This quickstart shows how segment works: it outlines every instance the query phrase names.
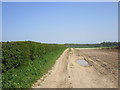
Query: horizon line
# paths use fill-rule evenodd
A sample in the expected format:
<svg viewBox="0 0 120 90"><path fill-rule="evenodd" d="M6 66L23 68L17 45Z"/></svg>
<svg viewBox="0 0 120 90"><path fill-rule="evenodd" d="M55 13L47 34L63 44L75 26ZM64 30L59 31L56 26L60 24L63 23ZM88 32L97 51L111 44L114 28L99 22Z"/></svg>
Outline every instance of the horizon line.
<svg viewBox="0 0 120 90"><path fill-rule="evenodd" d="M53 42L43 42L32 40L17 40L19 41L15 40L8 40L4 41L0 41L1 42L17 42L28 41L41 43L52 44L99 44L105 42L120 42L118 41L104 41L93 43L76 43L72 42L74 43L70 42L61 43Z"/></svg>

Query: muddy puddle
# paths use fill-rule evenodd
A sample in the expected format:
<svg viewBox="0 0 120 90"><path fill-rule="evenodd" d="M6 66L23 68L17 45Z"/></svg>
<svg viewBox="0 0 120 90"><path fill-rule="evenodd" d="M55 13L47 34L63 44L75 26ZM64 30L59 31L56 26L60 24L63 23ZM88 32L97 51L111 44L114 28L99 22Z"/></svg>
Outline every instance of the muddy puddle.
<svg viewBox="0 0 120 90"><path fill-rule="evenodd" d="M88 62L86 60L82 59L83 60L78 60L76 61L79 65L84 66L89 66Z"/></svg>

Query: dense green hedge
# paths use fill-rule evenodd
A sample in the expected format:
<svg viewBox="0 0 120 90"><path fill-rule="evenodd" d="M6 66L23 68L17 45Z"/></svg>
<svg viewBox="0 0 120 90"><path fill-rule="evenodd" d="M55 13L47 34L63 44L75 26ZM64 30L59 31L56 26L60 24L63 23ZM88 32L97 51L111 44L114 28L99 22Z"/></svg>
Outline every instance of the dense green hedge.
<svg viewBox="0 0 120 90"><path fill-rule="evenodd" d="M53 52L59 49L65 48L65 46L64 45L50 44L43 44L35 42L29 41L21 41L17 42L2 42L2 71L5 72L11 69L12 69L16 68L20 66L28 65L31 63L29 62L35 60L39 58L43 58L44 55L48 53Z"/></svg>
<svg viewBox="0 0 120 90"><path fill-rule="evenodd" d="M54 64L56 60L62 53L66 48L64 45L52 44L45 44L29 41L20 41L18 42L2 42L2 72L3 70L2 77L2 85L3 89L10 88L31 88L31 87L36 81L37 80L43 76Z"/></svg>

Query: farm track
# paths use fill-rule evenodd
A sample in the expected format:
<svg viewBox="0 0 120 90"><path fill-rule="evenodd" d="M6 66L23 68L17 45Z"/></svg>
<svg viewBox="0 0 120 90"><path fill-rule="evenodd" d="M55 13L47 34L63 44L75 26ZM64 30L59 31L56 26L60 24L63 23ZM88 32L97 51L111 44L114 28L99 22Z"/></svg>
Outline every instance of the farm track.
<svg viewBox="0 0 120 90"><path fill-rule="evenodd" d="M67 49L64 52L58 59L55 64L53 68L45 75L35 83L32 87L33 88L117 88L118 86L118 50L116 49L81 49L77 48L73 49L73 47L71 50ZM79 59L84 59L88 62L90 66L87 67L81 66L75 62Z"/></svg>

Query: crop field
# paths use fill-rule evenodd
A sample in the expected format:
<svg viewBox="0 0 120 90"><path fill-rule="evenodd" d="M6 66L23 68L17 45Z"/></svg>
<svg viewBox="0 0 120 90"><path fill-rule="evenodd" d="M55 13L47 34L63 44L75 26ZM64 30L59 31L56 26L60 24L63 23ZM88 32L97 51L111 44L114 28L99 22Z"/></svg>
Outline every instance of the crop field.
<svg viewBox="0 0 120 90"><path fill-rule="evenodd" d="M45 75L33 85L33 88L103 88L102 90L107 90L105 88L118 88L118 53L118 49L112 49L90 48L73 48L69 49L66 49L59 59L56 62L53 69L47 74ZM85 60L88 64L87 66L86 63L81 63L81 64L77 62L78 60L81 61ZM109 89L111 90L113 89ZM118 89L114 89L116 90Z"/></svg>
<svg viewBox="0 0 120 90"><path fill-rule="evenodd" d="M118 86L118 52L119 48L95 48L74 48L66 47L66 45L54 44L47 44L29 41L20 41L18 42L2 42L2 55L1 60L2 58L2 87L6 89L7 88L117 88Z"/></svg>
<svg viewBox="0 0 120 90"><path fill-rule="evenodd" d="M64 45L50 44L43 44L35 42L27 41L24 41L20 42L3 42L2 45L2 84L3 88L30 88L34 82L47 72L53 65L55 62L55 61L61 54L66 48Z"/></svg>
<svg viewBox="0 0 120 90"><path fill-rule="evenodd" d="M119 46L120 46L120 42L100 42L102 43L90 44L63 44L66 46L72 48L115 48Z"/></svg>

